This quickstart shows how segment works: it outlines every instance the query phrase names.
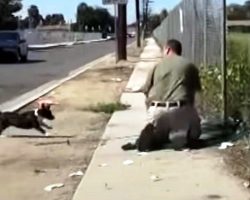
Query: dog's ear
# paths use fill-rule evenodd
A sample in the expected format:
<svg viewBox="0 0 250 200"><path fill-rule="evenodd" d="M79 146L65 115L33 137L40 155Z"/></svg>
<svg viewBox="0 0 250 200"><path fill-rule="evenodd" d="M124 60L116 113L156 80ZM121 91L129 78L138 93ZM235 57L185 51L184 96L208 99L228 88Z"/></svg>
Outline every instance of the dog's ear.
<svg viewBox="0 0 250 200"><path fill-rule="evenodd" d="M45 104L43 102L41 105L42 110L43 109L45 109Z"/></svg>
<svg viewBox="0 0 250 200"><path fill-rule="evenodd" d="M42 103L41 106L42 109L50 109L51 105L50 104Z"/></svg>
<svg viewBox="0 0 250 200"><path fill-rule="evenodd" d="M49 108L54 105L58 105L59 103L49 99L42 99L40 98L37 102L40 108L45 108L41 105L45 104L44 105L49 107L46 108Z"/></svg>

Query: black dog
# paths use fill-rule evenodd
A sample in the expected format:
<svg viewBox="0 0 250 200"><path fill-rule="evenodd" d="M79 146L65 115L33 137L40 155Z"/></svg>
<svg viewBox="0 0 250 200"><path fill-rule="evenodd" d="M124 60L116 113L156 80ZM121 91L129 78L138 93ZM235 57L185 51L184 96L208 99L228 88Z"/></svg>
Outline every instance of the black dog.
<svg viewBox="0 0 250 200"><path fill-rule="evenodd" d="M157 130L154 126L154 125L150 123L146 125L146 126L141 132L141 133L139 137L133 145L133 143L129 143L122 146L123 151L134 150L136 149L141 152L145 152L157 150L164 148L164 146L170 142L167 134L166 136L165 136L158 131Z"/></svg>
<svg viewBox="0 0 250 200"><path fill-rule="evenodd" d="M42 126L50 129L52 128L50 127L44 123L44 119L50 120L54 120L55 118L50 109L50 105L44 104L42 104L40 108L32 111L29 111L21 113L20 114L16 112L0 112L0 136L2 133L2 131L11 126L24 129L31 129L33 128L37 130L43 134L46 134L46 132L42 127Z"/></svg>

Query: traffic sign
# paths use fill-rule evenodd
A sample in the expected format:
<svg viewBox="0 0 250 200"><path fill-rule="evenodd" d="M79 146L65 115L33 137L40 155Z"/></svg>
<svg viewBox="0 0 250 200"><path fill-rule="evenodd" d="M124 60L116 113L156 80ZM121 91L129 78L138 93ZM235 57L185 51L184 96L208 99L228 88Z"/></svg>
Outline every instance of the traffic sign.
<svg viewBox="0 0 250 200"><path fill-rule="evenodd" d="M128 0L103 0L103 5L117 4L127 4L128 2Z"/></svg>

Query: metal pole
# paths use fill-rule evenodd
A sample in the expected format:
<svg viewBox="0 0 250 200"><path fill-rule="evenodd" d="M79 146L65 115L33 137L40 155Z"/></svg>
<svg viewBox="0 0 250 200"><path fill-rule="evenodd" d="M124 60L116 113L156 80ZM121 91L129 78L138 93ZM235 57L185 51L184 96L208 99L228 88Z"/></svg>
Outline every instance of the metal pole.
<svg viewBox="0 0 250 200"><path fill-rule="evenodd" d="M118 29L117 24L118 26L117 20L118 22L117 17L117 4L114 4L114 11L115 19L114 24L115 22L114 26L115 30L115 45L116 43L115 47L116 45L116 51L115 49L116 55L116 64L118 61Z"/></svg>
<svg viewBox="0 0 250 200"><path fill-rule="evenodd" d="M20 26L21 16L18 16L18 30L20 30Z"/></svg>
<svg viewBox="0 0 250 200"><path fill-rule="evenodd" d="M226 0L223 0L222 21L222 27L221 36L222 40L221 51L221 58L222 76L222 97L223 101L222 106L222 117L224 121L225 122L226 122L228 113L227 110L227 71L226 54L226 22L227 18L226 13Z"/></svg>
<svg viewBox="0 0 250 200"><path fill-rule="evenodd" d="M140 38L141 34L140 31L141 33L140 28L140 5L139 0L135 0L136 8L136 16L137 30L137 47L141 48L139 47L141 47L141 42Z"/></svg>
<svg viewBox="0 0 250 200"><path fill-rule="evenodd" d="M127 53L126 49L127 43L127 13L126 15L127 10L126 9L127 5L125 4L118 4L118 32L119 30L118 37L118 61L123 60L127 60Z"/></svg>
<svg viewBox="0 0 250 200"><path fill-rule="evenodd" d="M207 68L207 11L208 7L207 5L207 1L205 1L204 12L204 50L203 54L204 52L203 63L205 68Z"/></svg>

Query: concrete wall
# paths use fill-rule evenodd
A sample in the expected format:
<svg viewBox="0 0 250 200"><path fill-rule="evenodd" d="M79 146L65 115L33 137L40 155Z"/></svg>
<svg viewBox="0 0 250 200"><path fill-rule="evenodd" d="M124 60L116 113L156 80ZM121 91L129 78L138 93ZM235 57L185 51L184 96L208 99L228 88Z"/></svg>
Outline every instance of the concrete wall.
<svg viewBox="0 0 250 200"><path fill-rule="evenodd" d="M54 31L28 30L24 30L26 31L22 31L24 38L26 38L29 44L36 44L55 43L66 42L78 40L82 40L86 41L87 40L100 39L101 37L101 33L86 33L78 32L58 31Z"/></svg>

